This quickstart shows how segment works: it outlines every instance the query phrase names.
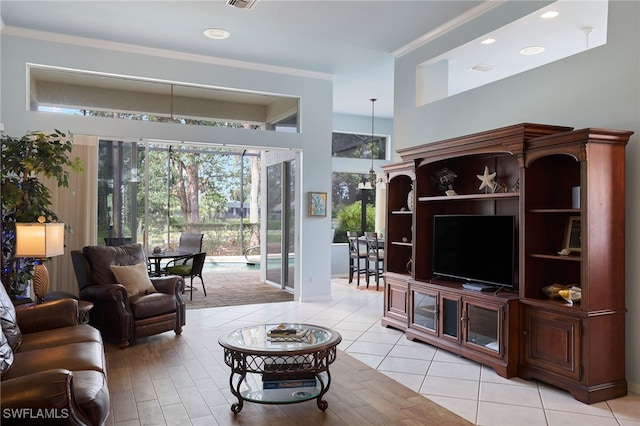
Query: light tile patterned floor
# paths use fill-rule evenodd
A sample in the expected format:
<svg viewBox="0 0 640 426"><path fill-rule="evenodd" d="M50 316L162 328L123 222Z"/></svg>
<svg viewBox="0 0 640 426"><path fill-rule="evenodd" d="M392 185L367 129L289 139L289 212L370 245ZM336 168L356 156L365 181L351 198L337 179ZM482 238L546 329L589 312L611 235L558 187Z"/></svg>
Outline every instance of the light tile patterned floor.
<svg viewBox="0 0 640 426"><path fill-rule="evenodd" d="M207 354L217 346L217 337L222 330L263 322L304 322L331 327L340 332L344 339L338 348L477 425L516 425L589 426L605 425L640 426L640 396L631 394L626 397L591 405L583 404L575 400L566 392L542 383L515 378L507 380L497 376L493 370L426 344L407 340L402 331L381 327L382 293L356 290L341 280L333 280L331 301L305 302L286 302L189 310L187 314L188 322L180 339L187 340L187 353L179 354L175 361L163 359L168 368L155 370L144 369L145 373L135 378L135 365L146 361L135 359L135 345L125 351L107 347L107 358L128 355L133 377L126 379L119 377L117 371L109 373L113 412L108 424L124 425L141 424L206 424L211 415L207 407L218 406L226 400L219 390L228 380L228 372L214 361L204 369L191 371L188 363L182 360L197 357L204 348ZM156 356L165 356L162 340L175 338L172 333L166 333L159 341Z"/></svg>

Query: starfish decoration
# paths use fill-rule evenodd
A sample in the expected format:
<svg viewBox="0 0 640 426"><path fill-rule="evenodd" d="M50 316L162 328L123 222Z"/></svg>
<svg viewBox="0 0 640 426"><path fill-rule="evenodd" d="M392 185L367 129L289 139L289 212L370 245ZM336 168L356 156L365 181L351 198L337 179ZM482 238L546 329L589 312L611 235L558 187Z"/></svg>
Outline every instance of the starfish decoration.
<svg viewBox="0 0 640 426"><path fill-rule="evenodd" d="M489 170L487 166L485 166L483 175L476 175L477 177L481 182L479 189L480 190L485 189L485 193L489 187L492 191L493 191L495 187L495 183L494 180L496 176L496 172L492 173L489 173Z"/></svg>

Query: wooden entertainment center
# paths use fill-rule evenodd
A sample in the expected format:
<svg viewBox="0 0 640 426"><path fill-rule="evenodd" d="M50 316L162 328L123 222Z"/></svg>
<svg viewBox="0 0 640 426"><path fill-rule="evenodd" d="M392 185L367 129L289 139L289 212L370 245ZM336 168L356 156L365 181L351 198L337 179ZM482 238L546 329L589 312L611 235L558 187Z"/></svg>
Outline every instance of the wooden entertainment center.
<svg viewBox="0 0 640 426"><path fill-rule="evenodd" d="M578 400L590 404L626 395L625 362L625 147L633 132L591 128L579 130L561 126L523 123L515 125L398 150L402 162L384 167L387 178L387 219L385 245L385 295L383 325L403 330L408 338L422 341L491 367L501 376L540 380L567 390ZM460 280L435 276L433 269L434 218L438 215L514 215L517 232L517 253L513 287L487 292L464 289ZM548 297L542 289L553 284L577 286L581 291L581 300L570 304L563 299ZM479 188L485 165L500 185L495 192ZM567 235L572 223L577 233Z"/></svg>

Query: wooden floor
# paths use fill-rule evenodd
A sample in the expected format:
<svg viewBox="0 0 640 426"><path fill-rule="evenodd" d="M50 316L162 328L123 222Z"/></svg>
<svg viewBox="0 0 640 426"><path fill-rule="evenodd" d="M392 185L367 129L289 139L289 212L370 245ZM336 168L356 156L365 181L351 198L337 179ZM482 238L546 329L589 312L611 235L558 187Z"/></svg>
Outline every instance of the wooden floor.
<svg viewBox="0 0 640 426"><path fill-rule="evenodd" d="M196 353L188 346L189 340L167 333L149 339L123 350L107 344L108 378L112 401L112 412L106 424L115 425L168 424L173 425L201 424L206 425L379 425L466 425L470 423L343 352L339 351L336 362L331 366L332 381L330 389L325 398L329 405L325 412L318 410L315 400L289 405L265 405L246 403L242 411L235 415L229 410L234 398L228 390L228 369L222 362L222 352L212 345L213 353Z"/></svg>

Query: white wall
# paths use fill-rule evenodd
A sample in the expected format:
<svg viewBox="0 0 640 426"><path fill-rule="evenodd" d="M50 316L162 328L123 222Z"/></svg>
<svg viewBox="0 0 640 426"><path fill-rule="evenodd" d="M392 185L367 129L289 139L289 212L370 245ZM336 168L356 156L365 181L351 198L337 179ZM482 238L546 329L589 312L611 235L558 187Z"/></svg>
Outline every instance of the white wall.
<svg viewBox="0 0 640 426"><path fill-rule="evenodd" d="M331 192L330 172L331 168L332 94L332 82L329 76L266 72L259 66L239 68L214 63L211 58L191 56L175 59L180 54L172 53L169 58L155 55L143 49L111 44L107 45L75 39L64 43L56 42L56 35L47 35L46 39L34 39L2 33L1 68L0 85L2 96L0 122L5 123L5 134L20 136L31 130L47 131L56 128L78 134L96 135L113 138L136 138L218 143L265 148L269 147L302 150L299 194L315 191ZM140 77L274 93L300 97L300 134L159 123L141 122L93 117L82 117L27 111L26 66L31 63ZM301 285L300 299L330 298L330 244L318 245L314 241L325 240L330 231L330 219L309 218L301 213L298 234L301 254L297 280ZM305 196L301 196L297 206L299 212L306 212ZM67 247L71 250L79 247Z"/></svg>
<svg viewBox="0 0 640 426"><path fill-rule="evenodd" d="M415 97L415 74L417 65L504 24L525 11L531 2L511 2L492 11L488 15L406 55L396 61L395 76L396 86L394 132L395 149L406 147L512 124L528 122L565 125L577 128L596 127L630 130L636 132L627 146L626 217L626 304L628 311L626 318L626 367L629 390L640 394L640 285L640 170L637 166L640 162L640 2L610 1L608 40L606 45L486 86L417 108Z"/></svg>

